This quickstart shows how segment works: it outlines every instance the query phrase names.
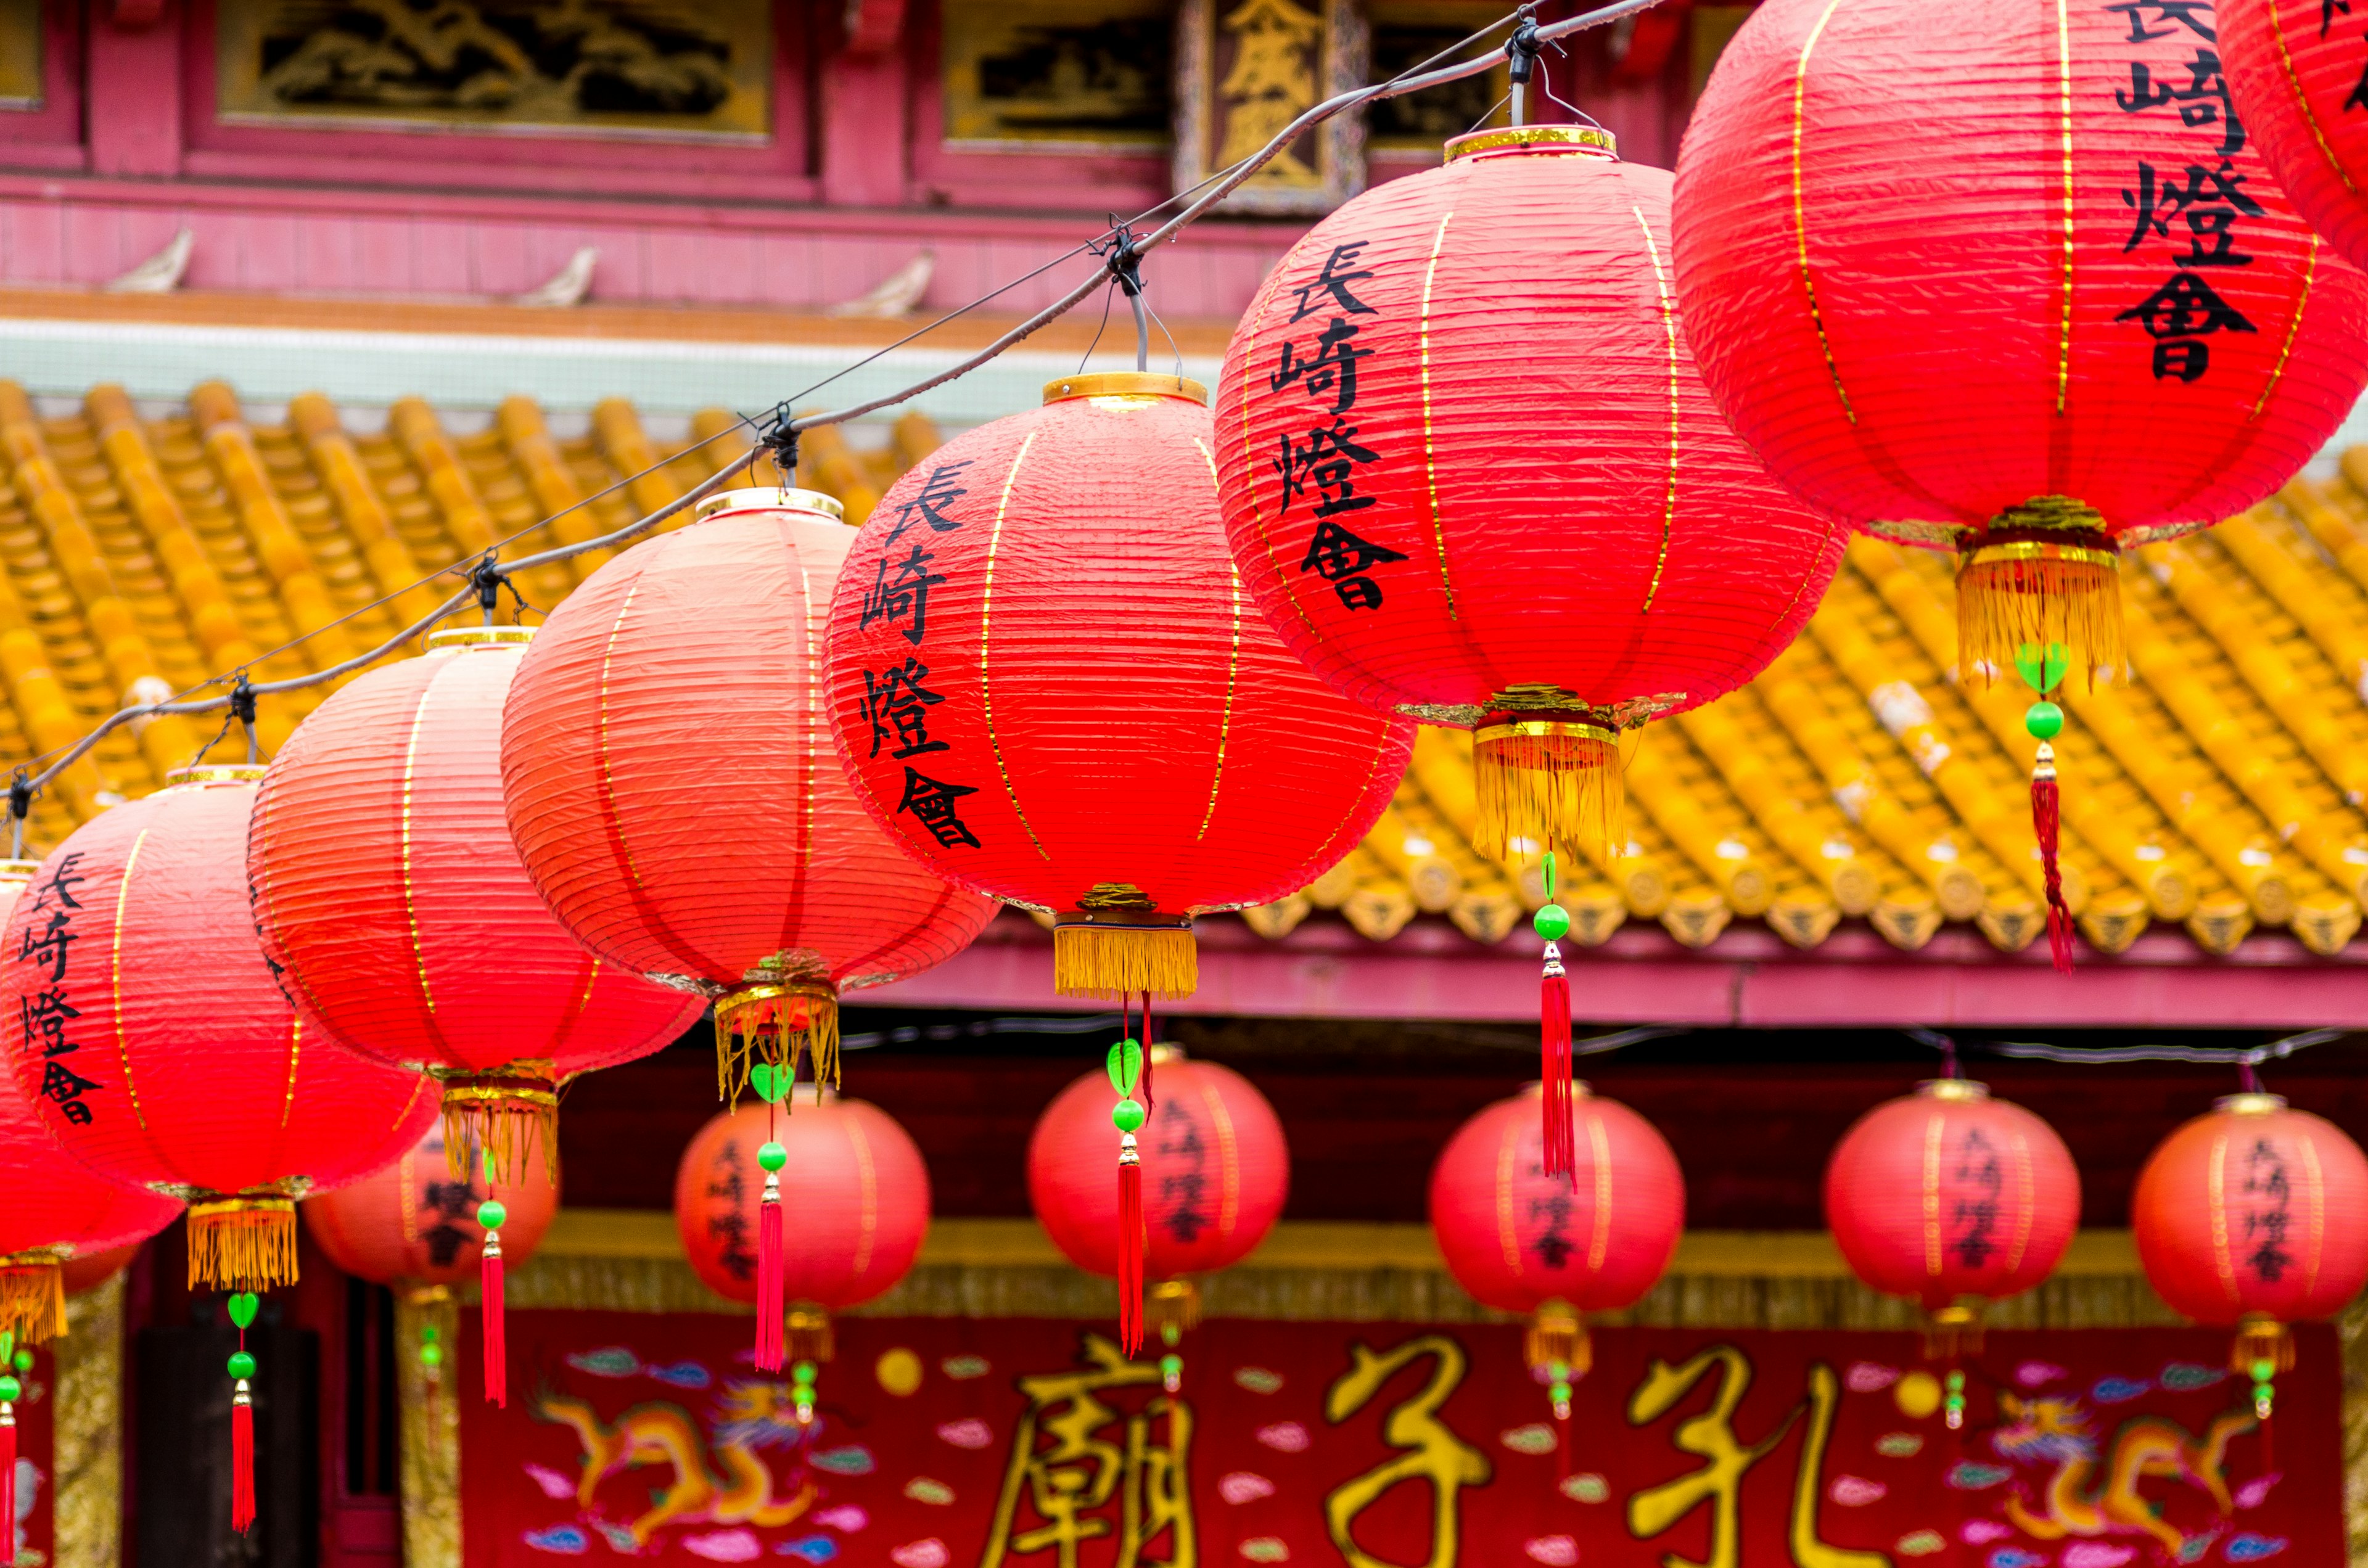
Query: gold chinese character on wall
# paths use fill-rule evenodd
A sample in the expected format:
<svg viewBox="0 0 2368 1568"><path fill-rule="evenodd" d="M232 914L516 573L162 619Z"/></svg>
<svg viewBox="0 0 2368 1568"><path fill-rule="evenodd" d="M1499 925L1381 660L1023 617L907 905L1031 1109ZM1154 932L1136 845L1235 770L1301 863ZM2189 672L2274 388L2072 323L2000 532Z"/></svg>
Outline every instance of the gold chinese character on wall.
<svg viewBox="0 0 2368 1568"><path fill-rule="evenodd" d="M1367 29L1352 0L1186 0L1178 21L1175 187L1181 191L1257 153L1315 104L1361 83L1368 56ZM1359 116L1345 114L1297 134L1226 202L1236 210L1320 213L1363 188L1362 125Z"/></svg>
<svg viewBox="0 0 2368 1568"><path fill-rule="evenodd" d="M216 65L219 119L232 124L338 123L358 126L593 131L714 140L761 141L770 132L773 60L770 0L450 0L425 7L401 0L357 0L333 6L298 0L223 0L218 8Z"/></svg>

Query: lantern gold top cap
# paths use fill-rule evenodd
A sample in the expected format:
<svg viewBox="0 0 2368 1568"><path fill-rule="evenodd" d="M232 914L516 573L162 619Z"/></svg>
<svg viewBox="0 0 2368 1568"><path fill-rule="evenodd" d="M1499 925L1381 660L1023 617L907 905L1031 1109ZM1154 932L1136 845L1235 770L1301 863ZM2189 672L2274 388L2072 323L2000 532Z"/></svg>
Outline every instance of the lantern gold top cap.
<svg viewBox="0 0 2368 1568"><path fill-rule="evenodd" d="M31 859L0 859L0 884L20 881L30 879L39 869L41 862Z"/></svg>
<svg viewBox="0 0 2368 1568"><path fill-rule="evenodd" d="M441 629L429 633L426 643L429 652L479 646L521 646L531 642L534 628L520 626L481 626Z"/></svg>
<svg viewBox="0 0 2368 1568"><path fill-rule="evenodd" d="M1523 125L1479 131L1451 139L1444 146L1444 162L1452 162L1464 157L1508 152L1532 152L1553 153L1578 153L1617 159L1616 139L1612 132L1595 126L1557 125Z"/></svg>
<svg viewBox="0 0 2368 1568"><path fill-rule="evenodd" d="M1572 1095L1575 1101L1591 1097L1591 1086L1587 1081L1574 1078L1572 1082ZM1521 1092L1526 1096L1542 1098L1545 1090L1543 1081L1527 1084Z"/></svg>
<svg viewBox="0 0 2368 1568"><path fill-rule="evenodd" d="M267 767L260 764L205 764L188 767L172 770L165 775L166 787L193 784L201 785L258 781L266 775Z"/></svg>
<svg viewBox="0 0 2368 1568"><path fill-rule="evenodd" d="M1118 371L1067 376L1044 384L1042 395L1045 404L1082 398L1116 397L1171 397L1191 401L1206 406L1210 398L1203 384L1177 376L1139 371Z"/></svg>
<svg viewBox="0 0 2368 1568"><path fill-rule="evenodd" d="M788 486L764 486L721 491L701 500L695 508L694 521L702 520L723 512L748 510L785 510L813 513L833 522L845 522L845 509L839 499L821 492Z"/></svg>
<svg viewBox="0 0 2368 1568"><path fill-rule="evenodd" d="M1918 1085L1918 1092L1921 1096L1953 1102L1972 1102L1988 1099L1990 1094L1987 1085L1975 1081L1961 1078L1944 1078L1926 1081Z"/></svg>
<svg viewBox="0 0 2368 1568"><path fill-rule="evenodd" d="M2253 1090L2222 1097L2214 1101L2214 1110L2237 1115L2267 1115L2286 1109L2288 1103L2284 1096Z"/></svg>

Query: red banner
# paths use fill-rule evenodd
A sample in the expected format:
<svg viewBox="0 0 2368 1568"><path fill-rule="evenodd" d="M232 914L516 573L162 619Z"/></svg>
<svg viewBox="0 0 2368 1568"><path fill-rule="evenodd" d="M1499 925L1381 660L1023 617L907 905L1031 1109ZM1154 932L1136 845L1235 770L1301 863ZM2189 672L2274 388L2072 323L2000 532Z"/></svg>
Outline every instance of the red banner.
<svg viewBox="0 0 2368 1568"><path fill-rule="evenodd" d="M2178 1563L2334 1564L2343 1561L2338 1351L2330 1329L2303 1330L2269 1430L2254 1421L2248 1384L2226 1373L2226 1336L2190 1329L1994 1334L1965 1372L1963 1428L1947 1426L1946 1367L1924 1362L1912 1334L1600 1330L1591 1373L1578 1384L1566 1450L1513 1327L1212 1321L1185 1337L1180 1391L1169 1396L1155 1365L1119 1357L1101 1325L1040 1320L845 1319L811 1431L793 1421L787 1382L754 1372L746 1319L542 1311L509 1316L513 1401L505 1412L469 1398L462 1420L463 1530L471 1568L552 1568L554 1559L629 1555L684 1565L770 1562L869 1568L1189 1568L1281 1562L1376 1568L2146 1568Z"/></svg>

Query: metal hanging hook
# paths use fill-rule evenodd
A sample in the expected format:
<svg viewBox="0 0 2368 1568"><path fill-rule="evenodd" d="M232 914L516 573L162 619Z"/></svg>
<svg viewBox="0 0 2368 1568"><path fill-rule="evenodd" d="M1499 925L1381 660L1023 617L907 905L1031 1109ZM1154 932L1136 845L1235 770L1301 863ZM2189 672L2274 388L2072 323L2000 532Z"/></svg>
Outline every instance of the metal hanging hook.
<svg viewBox="0 0 2368 1568"><path fill-rule="evenodd" d="M1534 16L1535 5L1524 5L1520 9L1520 20L1504 48L1508 60L1509 97L1509 122L1514 128L1524 125L1527 89L1532 79L1543 45Z"/></svg>
<svg viewBox="0 0 2368 1568"><path fill-rule="evenodd" d="M248 765L255 765L261 761L258 737L256 726L256 695L245 672L242 670L236 675L230 697L230 710L244 728L246 740Z"/></svg>
<svg viewBox="0 0 2368 1568"><path fill-rule="evenodd" d="M33 795L33 790L28 770L20 766L13 773L9 788L8 799L11 835L10 858L19 860L24 859L24 845L26 827Z"/></svg>
<svg viewBox="0 0 2368 1568"><path fill-rule="evenodd" d="M507 574L497 565L495 551L489 551L471 573L468 579L476 595L484 626L490 627L494 625L500 592L508 581Z"/></svg>
<svg viewBox="0 0 2368 1568"><path fill-rule="evenodd" d="M1137 338L1136 370L1148 371L1149 324L1144 295L1144 285L1141 274L1143 252L1136 236L1129 227L1119 225L1104 256L1107 270L1129 301L1134 318Z"/></svg>

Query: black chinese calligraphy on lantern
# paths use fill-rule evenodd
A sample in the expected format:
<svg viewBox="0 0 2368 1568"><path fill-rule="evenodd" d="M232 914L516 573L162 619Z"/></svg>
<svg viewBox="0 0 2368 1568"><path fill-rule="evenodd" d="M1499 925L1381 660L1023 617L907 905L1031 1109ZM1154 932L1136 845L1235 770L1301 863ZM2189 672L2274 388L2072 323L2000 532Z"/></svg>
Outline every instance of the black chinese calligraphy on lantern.
<svg viewBox="0 0 2368 1568"><path fill-rule="evenodd" d="M757 1265L747 1168L754 1161L745 1159L737 1139L726 1139L718 1146L708 1168L704 1193L709 1201L705 1221L706 1234L717 1244L715 1256L718 1264L735 1279L746 1281L756 1278Z"/></svg>
<svg viewBox="0 0 2368 1568"><path fill-rule="evenodd" d="M68 1035L68 1026L82 1015L70 1000L74 943L81 939L74 923L84 907L77 892L88 877L79 869L84 857L79 851L64 854L33 884L25 912L16 960L26 973L19 999L21 1053L25 1061L39 1056L43 1065L39 1095L59 1106L59 1113L74 1125L88 1125L94 1119L93 1106L85 1096L102 1085L74 1072L71 1060L81 1049Z"/></svg>

